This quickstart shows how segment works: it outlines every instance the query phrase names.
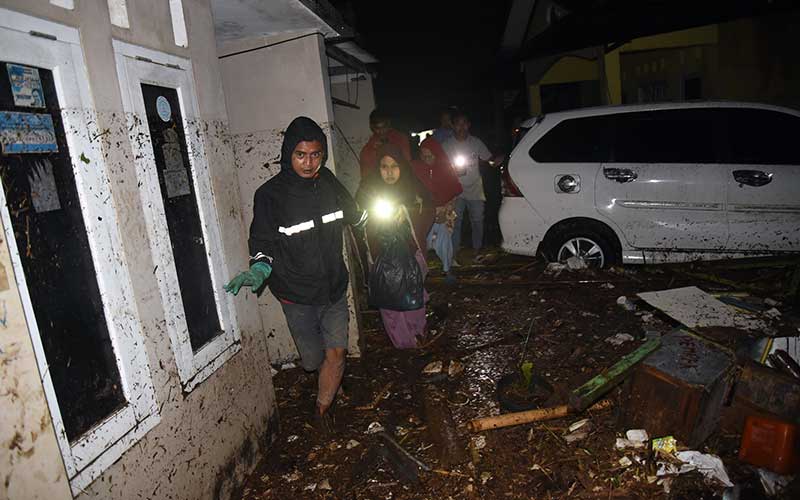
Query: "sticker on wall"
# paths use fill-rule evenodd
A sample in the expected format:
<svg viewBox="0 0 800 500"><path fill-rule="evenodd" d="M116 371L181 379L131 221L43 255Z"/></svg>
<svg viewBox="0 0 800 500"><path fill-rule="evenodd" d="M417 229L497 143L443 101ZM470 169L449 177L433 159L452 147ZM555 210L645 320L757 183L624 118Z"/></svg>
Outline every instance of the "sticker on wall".
<svg viewBox="0 0 800 500"><path fill-rule="evenodd" d="M38 153L57 152L58 148L52 117L48 114L41 114L10 112L0 112L0 143L4 154Z"/></svg>
<svg viewBox="0 0 800 500"><path fill-rule="evenodd" d="M44 96L38 69L20 65L12 64L7 64L7 70L15 106L27 107L42 108L45 106Z"/></svg>
<svg viewBox="0 0 800 500"><path fill-rule="evenodd" d="M56 182L53 172L53 166L47 158L41 161L36 161L28 176L31 193L31 197L34 210L38 213L60 210L61 208Z"/></svg>
<svg viewBox="0 0 800 500"><path fill-rule="evenodd" d="M163 136L164 142L162 146L162 152L164 159L164 168L163 173L168 198L187 195L191 193L188 174L184 164L179 137L176 131L172 128L163 130Z"/></svg>
<svg viewBox="0 0 800 500"><path fill-rule="evenodd" d="M157 113L161 120L168 123L171 119L171 107L169 101L163 96L159 96L156 100L156 107Z"/></svg>

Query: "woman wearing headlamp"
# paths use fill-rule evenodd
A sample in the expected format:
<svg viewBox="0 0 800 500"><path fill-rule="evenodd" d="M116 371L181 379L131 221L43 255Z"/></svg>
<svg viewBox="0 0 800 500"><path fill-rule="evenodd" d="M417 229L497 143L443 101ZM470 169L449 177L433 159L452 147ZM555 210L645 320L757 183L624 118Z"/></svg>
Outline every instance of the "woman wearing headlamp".
<svg viewBox="0 0 800 500"><path fill-rule="evenodd" d="M377 260L383 250L385 242L393 238L401 238L415 257L423 276L427 273L425 238L434 218L434 212L429 192L419 183L401 151L393 145L387 145L378 150L378 168L363 179L355 198L360 205L370 211L370 217L367 224L367 236L370 254ZM385 309L380 310L385 330L396 348L412 348L417 346L417 337L424 335L426 326L425 307L416 310L404 311Z"/></svg>

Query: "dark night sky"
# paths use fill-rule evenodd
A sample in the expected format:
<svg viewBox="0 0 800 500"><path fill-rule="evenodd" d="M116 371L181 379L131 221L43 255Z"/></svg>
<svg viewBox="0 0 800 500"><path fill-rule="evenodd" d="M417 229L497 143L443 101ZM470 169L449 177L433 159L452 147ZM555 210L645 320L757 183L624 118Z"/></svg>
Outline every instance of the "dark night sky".
<svg viewBox="0 0 800 500"><path fill-rule="evenodd" d="M362 45L381 61L375 87L377 104L395 115L396 125L403 128L418 129L436 124L437 110L446 105L456 105L472 114L476 128L487 128L491 125L485 122L491 115L492 97L491 88L496 56L502 36L510 4L510 0L426 0L389 1L373 0L333 0L333 4L347 17L362 38Z"/></svg>

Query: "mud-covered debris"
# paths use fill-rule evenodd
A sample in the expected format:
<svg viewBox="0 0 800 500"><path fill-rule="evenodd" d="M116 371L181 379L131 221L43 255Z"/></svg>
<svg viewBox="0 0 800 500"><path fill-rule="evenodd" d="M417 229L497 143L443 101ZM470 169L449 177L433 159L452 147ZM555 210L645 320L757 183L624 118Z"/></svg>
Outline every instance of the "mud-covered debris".
<svg viewBox="0 0 800 500"><path fill-rule="evenodd" d="M448 369L448 376L452 377L456 377L464 371L464 364L457 360L451 360Z"/></svg>
<svg viewBox="0 0 800 500"><path fill-rule="evenodd" d="M607 289L614 289L615 287L616 286L612 284L607 282L600 285L600 288Z"/></svg>
<svg viewBox="0 0 800 500"><path fill-rule="evenodd" d="M484 485L493 478L493 475L489 472L482 472L480 476L480 480L482 485Z"/></svg>
<svg viewBox="0 0 800 500"><path fill-rule="evenodd" d="M569 257L566 262L566 265L569 270L574 271L586 269L588 267L584 259L576 256Z"/></svg>
<svg viewBox="0 0 800 500"><path fill-rule="evenodd" d="M730 480L724 465L720 458L714 455L701 453L693 450L677 452L675 456L683 463L679 466L673 463L663 462L659 462L659 466L657 474L659 476L683 474L695 470L699 471L706 479L714 484L725 487L733 487L734 485Z"/></svg>
<svg viewBox="0 0 800 500"><path fill-rule="evenodd" d="M645 443L649 440L649 436L646 430L642 429L631 429L626 431L626 438L633 442Z"/></svg>
<svg viewBox="0 0 800 500"><path fill-rule="evenodd" d="M771 497L778 496L788 485L794 476L780 475L765 469L757 468L759 479L766 494Z"/></svg>
<svg viewBox="0 0 800 500"><path fill-rule="evenodd" d="M287 437L287 442L290 443L291 443L299 439L299 436L297 435L291 435Z"/></svg>
<svg viewBox="0 0 800 500"><path fill-rule="evenodd" d="M640 317L643 322L648 323L652 322L654 318L654 315L651 313L645 313L640 316Z"/></svg>
<svg viewBox="0 0 800 500"><path fill-rule="evenodd" d="M440 360L429 363L423 368L422 373L429 375L441 373L443 369L443 362Z"/></svg>
<svg viewBox="0 0 800 500"><path fill-rule="evenodd" d="M375 421L375 422L370 423L365 433L368 434L373 434L377 433L382 432L385 430L383 426L379 422Z"/></svg>
<svg viewBox="0 0 800 500"><path fill-rule="evenodd" d="M292 362L288 362L281 365L281 370L287 370L296 368L296 364Z"/></svg>
<svg viewBox="0 0 800 500"><path fill-rule="evenodd" d="M327 479L323 479L318 485L318 489L328 491L332 490L332 488L329 480Z"/></svg>
<svg viewBox="0 0 800 500"><path fill-rule="evenodd" d="M350 439L346 445L346 449L349 450L350 450L360 445L360 442L354 439Z"/></svg>
<svg viewBox="0 0 800 500"><path fill-rule="evenodd" d="M766 317L773 319L777 319L781 317L781 313L777 308L773 307L772 308L768 310L763 313Z"/></svg>
<svg viewBox="0 0 800 500"><path fill-rule="evenodd" d="M621 296L617 299L616 303L624 309L628 311L635 311L636 309L636 305L629 299L625 296Z"/></svg>
<svg viewBox="0 0 800 500"><path fill-rule="evenodd" d="M277 375L280 372L274 368L271 365L270 370L271 374L273 377Z"/></svg>
<svg viewBox="0 0 800 500"><path fill-rule="evenodd" d="M764 300L764 304L769 307L774 307L779 306L780 302L774 299L770 298L765 298Z"/></svg>
<svg viewBox="0 0 800 500"><path fill-rule="evenodd" d="M480 435L472 438L472 445L475 449L480 450L486 447L487 441L486 443L486 438L484 435Z"/></svg>
<svg viewBox="0 0 800 500"><path fill-rule="evenodd" d="M556 262L550 262L546 267L543 274L554 276L556 277L568 267L564 264Z"/></svg>
<svg viewBox="0 0 800 500"><path fill-rule="evenodd" d="M606 342L613 345L618 346L630 341L634 341L634 337L629 334L625 333L619 333L605 339L605 343Z"/></svg>
<svg viewBox="0 0 800 500"><path fill-rule="evenodd" d="M629 467L634 463L627 457L623 457L618 460L618 464L622 467L625 468Z"/></svg>
<svg viewBox="0 0 800 500"><path fill-rule="evenodd" d="M294 482L300 479L302 476L299 471L294 471L291 473L282 475L282 479L286 482Z"/></svg>
<svg viewBox="0 0 800 500"><path fill-rule="evenodd" d="M587 426L578 430L563 436L564 441L569 444L586 439L589 435L590 428Z"/></svg>
<svg viewBox="0 0 800 500"><path fill-rule="evenodd" d="M310 491L312 492L316 490L317 488L317 483L311 483L304 488L304 491Z"/></svg>

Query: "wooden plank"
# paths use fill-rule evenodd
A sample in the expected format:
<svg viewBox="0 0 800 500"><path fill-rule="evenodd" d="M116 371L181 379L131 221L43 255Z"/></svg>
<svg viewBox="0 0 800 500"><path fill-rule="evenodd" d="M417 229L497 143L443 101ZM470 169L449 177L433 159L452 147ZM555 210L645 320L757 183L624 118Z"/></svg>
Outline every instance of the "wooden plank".
<svg viewBox="0 0 800 500"><path fill-rule="evenodd" d="M576 389L570 394L569 401L570 408L575 411L582 411L622 381L629 373L633 367L660 346L661 339L652 339L647 341L634 351L625 356L615 364Z"/></svg>

